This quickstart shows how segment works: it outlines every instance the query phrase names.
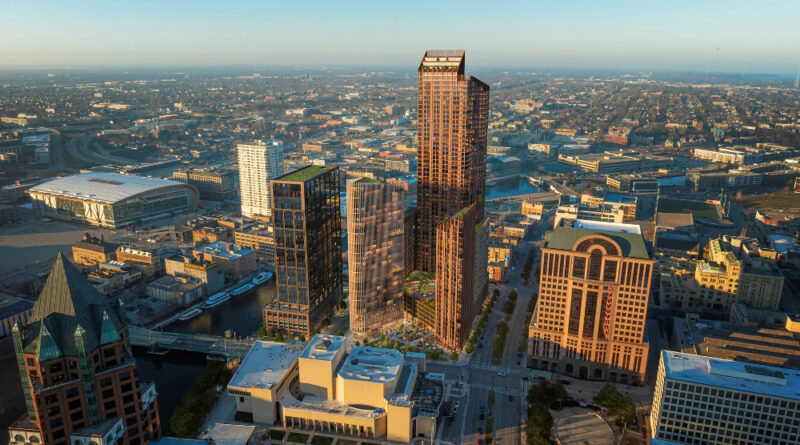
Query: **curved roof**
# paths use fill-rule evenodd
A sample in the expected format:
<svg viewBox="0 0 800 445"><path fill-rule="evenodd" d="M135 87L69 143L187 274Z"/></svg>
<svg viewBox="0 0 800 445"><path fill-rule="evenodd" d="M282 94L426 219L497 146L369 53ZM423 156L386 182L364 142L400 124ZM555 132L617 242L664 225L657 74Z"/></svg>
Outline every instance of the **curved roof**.
<svg viewBox="0 0 800 445"><path fill-rule="evenodd" d="M28 190L29 193L40 193L81 199L96 202L113 204L134 196L161 188L175 186L194 187L178 182L169 180L105 172L94 172L58 178L35 186Z"/></svg>

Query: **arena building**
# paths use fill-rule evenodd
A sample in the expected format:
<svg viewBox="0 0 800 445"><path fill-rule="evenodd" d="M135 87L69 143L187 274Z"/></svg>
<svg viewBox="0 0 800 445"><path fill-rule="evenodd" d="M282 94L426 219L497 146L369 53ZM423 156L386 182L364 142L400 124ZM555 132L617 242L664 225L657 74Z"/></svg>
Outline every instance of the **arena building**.
<svg viewBox="0 0 800 445"><path fill-rule="evenodd" d="M199 198L199 191L193 186L168 180L103 172L95 172L58 178L38 185L26 191L31 196L34 209L41 211L46 216L71 221L80 222L113 229L195 209Z"/></svg>

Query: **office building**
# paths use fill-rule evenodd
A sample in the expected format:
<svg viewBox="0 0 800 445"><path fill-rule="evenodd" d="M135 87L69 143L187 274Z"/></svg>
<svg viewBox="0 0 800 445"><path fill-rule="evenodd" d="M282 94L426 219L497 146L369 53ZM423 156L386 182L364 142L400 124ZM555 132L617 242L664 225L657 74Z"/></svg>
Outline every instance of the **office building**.
<svg viewBox="0 0 800 445"><path fill-rule="evenodd" d="M257 341L245 358L227 387L227 393L236 399L236 418L268 425L282 425L287 428L305 430L322 434L334 434L364 440L410 443L418 437L432 438L437 417L443 401L443 381L434 374L425 374L425 355L403 354L395 350L361 346L345 351L345 337L316 334L304 348L291 344Z"/></svg>
<svg viewBox="0 0 800 445"><path fill-rule="evenodd" d="M673 317L673 325L670 350L718 358L742 361L785 368L800 369L800 327L793 321L798 317L775 311L753 309L741 304L737 304L729 322L702 319L696 314L689 313L684 317Z"/></svg>
<svg viewBox="0 0 800 445"><path fill-rule="evenodd" d="M236 191L235 176L234 172L210 169L204 169L188 168L178 170L173 173L172 179L179 182L191 185L198 189L199 193L199 199L203 200L218 201L226 201L236 199Z"/></svg>
<svg viewBox="0 0 800 445"><path fill-rule="evenodd" d="M664 350L661 354L650 418L650 433L653 438L675 441L684 444L723 445L786 445L800 443L800 376L797 371L781 368L707 357Z"/></svg>
<svg viewBox="0 0 800 445"><path fill-rule="evenodd" d="M269 181L283 174L283 164L284 158L283 145L282 141L270 141L266 143L262 141L257 141L252 144L241 144L237 145L240 196L241 200L241 212L243 216L251 217L256 216L270 216L272 199L270 195L271 191Z"/></svg>
<svg viewBox="0 0 800 445"><path fill-rule="evenodd" d="M57 178L37 185L27 190L33 202L33 209L39 211L49 217L115 229L160 217L164 217L196 209L199 197L197 189L190 185L168 180L103 172L95 172Z"/></svg>
<svg viewBox="0 0 800 445"><path fill-rule="evenodd" d="M709 241L707 259L697 261L693 277L697 285L697 296L692 302L687 302L690 309L699 308L703 310L723 311L727 315L735 303L742 303L755 308L770 309L778 309L784 284L784 277L776 269L755 267L742 261L733 250L731 245L719 239ZM668 294L668 298L683 306L684 302L680 299L671 298Z"/></svg>
<svg viewBox="0 0 800 445"><path fill-rule="evenodd" d="M83 440L100 432L112 437L104 443L138 445L160 439L160 426L154 383L139 380L135 362L130 351L124 306L118 300L100 296L78 270L59 253L33 309L29 323L25 326L15 325L12 334L27 412L8 428L12 445L57 445L84 444Z"/></svg>
<svg viewBox="0 0 800 445"><path fill-rule="evenodd" d="M274 242L274 233L267 224L260 224L241 228L234 232L234 244L241 248L249 248L256 252L257 259L262 262L270 265L274 265L274 255L275 251Z"/></svg>
<svg viewBox="0 0 800 445"><path fill-rule="evenodd" d="M356 336L388 331L402 322L404 263L404 191L398 187L368 178L347 181L348 206L347 211L350 329Z"/></svg>
<svg viewBox="0 0 800 445"><path fill-rule="evenodd" d="M466 342L470 332L474 315L475 285L475 261L477 205L473 204L441 222L436 229L436 283L435 298L436 318L434 326L434 333L438 341L444 346L452 350L460 350Z"/></svg>
<svg viewBox="0 0 800 445"><path fill-rule="evenodd" d="M220 271L231 276L232 278L237 280L246 275L256 272L257 268L256 254L252 249L246 248L237 248L233 243L215 242L209 244L197 247L193 250L192 255L195 260L209 262L218 266Z"/></svg>
<svg viewBox="0 0 800 445"><path fill-rule="evenodd" d="M489 87L478 79L464 74L465 62L464 51L426 51L418 69L418 131L417 135L418 157L418 191L416 268L426 271L435 271L437 226L444 218L448 217L475 203L476 221L483 220L485 190Z"/></svg>
<svg viewBox="0 0 800 445"><path fill-rule="evenodd" d="M310 338L313 331L321 327L323 321L332 315L335 306L342 299L342 249L340 203L340 176L338 167L307 166L271 181L274 212L272 218L275 235L275 271L277 290L276 302L264 308L265 326L287 334Z"/></svg>
<svg viewBox="0 0 800 445"><path fill-rule="evenodd" d="M642 382L644 377L649 346L644 340L644 329L654 260L652 259L638 225L577 220L568 224L562 225L547 233L543 249L538 301L529 328L529 352L533 366L557 371L566 375L623 383Z"/></svg>

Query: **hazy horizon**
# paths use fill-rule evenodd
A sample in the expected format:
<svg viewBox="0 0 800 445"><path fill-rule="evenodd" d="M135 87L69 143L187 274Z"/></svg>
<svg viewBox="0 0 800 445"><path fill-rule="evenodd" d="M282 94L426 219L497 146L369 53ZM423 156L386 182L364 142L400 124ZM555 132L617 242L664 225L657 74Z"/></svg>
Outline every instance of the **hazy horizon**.
<svg viewBox="0 0 800 445"><path fill-rule="evenodd" d="M465 48L469 67L508 69L581 69L585 70L699 72L795 75L800 64L800 29L791 20L800 15L800 3L784 1L706 1L699 4L686 0L655 4L623 0L603 2L581 0L524 2L520 0L489 2L451 1L390 3L361 1L339 2L232 2L186 1L155 2L148 0L129 5L96 1L65 3L50 1L30 3L4 1L0 27L0 38L11 43L0 47L2 68L59 68L269 66L415 66L426 49Z"/></svg>

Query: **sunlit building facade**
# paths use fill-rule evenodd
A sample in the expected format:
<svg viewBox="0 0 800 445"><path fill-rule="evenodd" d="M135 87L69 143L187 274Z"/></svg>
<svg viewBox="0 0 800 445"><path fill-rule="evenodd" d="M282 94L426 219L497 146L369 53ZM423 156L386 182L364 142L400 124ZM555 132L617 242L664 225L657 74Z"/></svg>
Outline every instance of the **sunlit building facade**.
<svg viewBox="0 0 800 445"><path fill-rule="evenodd" d="M579 377L626 383L641 382L644 378L649 347L645 339L645 324L652 272L654 262L637 225L578 220L557 227L547 234L543 250L538 302L529 327L529 353L534 367L544 368Z"/></svg>
<svg viewBox="0 0 800 445"><path fill-rule="evenodd" d="M347 211L350 329L354 334L361 335L386 331L402 322L404 263L403 259L404 239L404 191L399 187L368 178L347 181L348 206Z"/></svg>
<svg viewBox="0 0 800 445"><path fill-rule="evenodd" d="M283 145L282 141L270 141L266 143L262 141L257 141L252 144L239 144L237 148L239 177L239 184L241 200L241 212L243 216L271 216L271 191L269 181L283 174L283 164L284 158Z"/></svg>
<svg viewBox="0 0 800 445"><path fill-rule="evenodd" d="M465 65L464 51L437 51L429 50L425 54L418 68L418 190L416 268L426 271L435 271L436 245L436 226L445 218L474 203L477 220L482 220L484 208L488 119L489 86L476 78L464 74Z"/></svg>
<svg viewBox="0 0 800 445"><path fill-rule="evenodd" d="M275 236L275 271L277 290L276 302L264 308L265 326L290 335L309 338L314 330L320 328L324 320L332 315L335 307L342 299L342 249L340 203L340 177L338 167L307 166L271 181L273 205L272 218Z"/></svg>
<svg viewBox="0 0 800 445"><path fill-rule="evenodd" d="M473 304L475 299L475 261L477 204L473 204L443 221L437 227L436 262L435 319L434 332L437 339L442 345L452 350L460 350L465 344L470 332L474 314Z"/></svg>

